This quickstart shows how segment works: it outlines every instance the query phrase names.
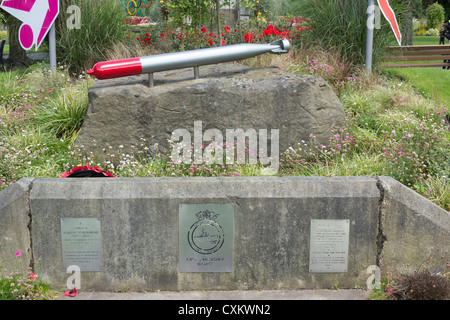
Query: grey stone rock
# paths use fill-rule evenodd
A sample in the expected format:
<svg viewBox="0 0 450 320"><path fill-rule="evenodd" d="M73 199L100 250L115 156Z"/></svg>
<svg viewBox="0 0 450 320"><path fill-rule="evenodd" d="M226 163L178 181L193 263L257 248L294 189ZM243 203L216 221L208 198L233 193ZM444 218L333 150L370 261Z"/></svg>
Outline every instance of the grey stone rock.
<svg viewBox="0 0 450 320"><path fill-rule="evenodd" d="M144 146L153 147L156 142L160 151L167 154L171 151L168 142L176 128L189 130L193 143L194 121L202 121L202 130L215 129L221 130L224 140L226 129L267 129L270 144L270 130L279 129L280 153L291 146L295 147L301 140L310 141L310 134L315 134L318 143L326 143L333 134L333 129L340 127L344 124L344 110L338 98L324 80L318 76L290 74L278 68L260 68L252 69L240 64L220 64L200 67L200 79L193 79L193 69L185 69L155 73L155 86L149 89L147 75L99 81L89 89L89 108L82 128L76 142L77 146L87 151L98 151L105 147L112 147L115 151L121 145L125 151L133 150L131 146L140 147Z"/></svg>

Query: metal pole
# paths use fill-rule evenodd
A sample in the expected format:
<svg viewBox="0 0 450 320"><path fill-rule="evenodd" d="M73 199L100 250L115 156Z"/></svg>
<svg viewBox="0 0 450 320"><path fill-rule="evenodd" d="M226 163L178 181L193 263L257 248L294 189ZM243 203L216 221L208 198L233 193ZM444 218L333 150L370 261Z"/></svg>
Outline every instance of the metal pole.
<svg viewBox="0 0 450 320"><path fill-rule="evenodd" d="M374 0L369 0L368 3L368 7L367 11L368 15L367 26L366 47L366 55L365 60L366 68L367 72L371 72L372 68L373 45L374 21L375 11L375 7Z"/></svg>
<svg viewBox="0 0 450 320"><path fill-rule="evenodd" d="M194 79L199 79L199 68L200 67L196 66L194 68Z"/></svg>
<svg viewBox="0 0 450 320"><path fill-rule="evenodd" d="M148 87L154 87L154 74L152 73L148 73Z"/></svg>
<svg viewBox="0 0 450 320"><path fill-rule="evenodd" d="M170 70L194 67L194 77L199 79L199 66L242 60L269 52L275 54L288 53L290 45L288 39L281 39L268 44L252 44L244 43L219 47L213 47L194 50L161 54L149 56L110 61L100 62L94 65L92 69L87 71L87 74L92 75L98 79L108 79Z"/></svg>
<svg viewBox="0 0 450 320"><path fill-rule="evenodd" d="M50 63L50 67L51 71L56 71L56 66L57 62L56 57L56 41L55 28L55 24L54 22L49 31L49 51Z"/></svg>

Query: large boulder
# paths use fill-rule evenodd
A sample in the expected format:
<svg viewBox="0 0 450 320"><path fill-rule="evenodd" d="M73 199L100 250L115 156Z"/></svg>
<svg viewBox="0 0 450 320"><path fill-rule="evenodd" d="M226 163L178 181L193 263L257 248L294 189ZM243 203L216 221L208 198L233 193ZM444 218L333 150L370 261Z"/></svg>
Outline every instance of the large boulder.
<svg viewBox="0 0 450 320"><path fill-rule="evenodd" d="M218 129L225 136L226 129L253 129L257 132L262 129L266 129L269 142L271 130L279 129L279 151L282 152L291 146L295 147L302 140L309 142L311 133L317 138L317 143L326 143L333 134L333 130L344 125L344 108L330 86L319 76L292 74L275 67L261 68L250 68L241 64L231 63L200 67L200 79L194 79L193 68L155 73L154 78L155 87L148 87L148 75L98 81L89 90L89 108L82 128L76 142L77 147L83 146L83 150L100 152L105 147L128 151L132 148L145 146L152 147L157 143L161 152L169 154L171 149L169 142L175 129L184 129L190 132L194 141L194 121L201 121L201 130Z"/></svg>

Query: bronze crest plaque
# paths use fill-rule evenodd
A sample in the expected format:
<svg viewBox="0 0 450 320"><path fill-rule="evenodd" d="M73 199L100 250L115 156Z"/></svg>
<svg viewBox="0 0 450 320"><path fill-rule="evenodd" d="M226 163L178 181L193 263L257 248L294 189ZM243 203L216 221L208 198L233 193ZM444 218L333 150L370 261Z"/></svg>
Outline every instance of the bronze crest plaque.
<svg viewBox="0 0 450 320"><path fill-rule="evenodd" d="M180 204L179 209L179 272L232 272L233 268L233 258L234 206L227 204Z"/></svg>

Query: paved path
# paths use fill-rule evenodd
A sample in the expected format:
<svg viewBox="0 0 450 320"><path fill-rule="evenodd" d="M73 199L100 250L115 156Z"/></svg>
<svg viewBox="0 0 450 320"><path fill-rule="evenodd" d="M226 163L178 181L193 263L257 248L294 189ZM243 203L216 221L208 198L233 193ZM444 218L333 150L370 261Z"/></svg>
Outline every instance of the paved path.
<svg viewBox="0 0 450 320"><path fill-rule="evenodd" d="M341 289L339 290L272 290L250 291L199 291L177 292L147 292L143 293L131 292L122 293L104 292L84 292L80 291L75 297L60 296L57 300L368 300L369 295L369 291L356 289Z"/></svg>

